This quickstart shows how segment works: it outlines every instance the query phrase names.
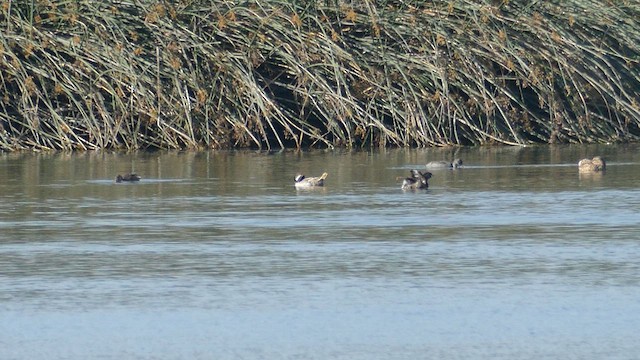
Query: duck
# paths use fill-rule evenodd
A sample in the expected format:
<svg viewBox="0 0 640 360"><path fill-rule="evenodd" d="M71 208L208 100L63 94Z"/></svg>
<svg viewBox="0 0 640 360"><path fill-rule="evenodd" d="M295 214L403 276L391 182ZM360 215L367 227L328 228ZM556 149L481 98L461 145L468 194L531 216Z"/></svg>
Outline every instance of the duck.
<svg viewBox="0 0 640 360"><path fill-rule="evenodd" d="M115 179L116 184L117 183L126 182L131 182L140 181L141 177L138 175L134 173L128 173L124 175L122 175L118 174Z"/></svg>
<svg viewBox="0 0 640 360"><path fill-rule="evenodd" d="M432 178L432 173L428 172L422 172L415 169L410 170L411 176L404 179L401 188L403 190L409 190L428 189L428 179Z"/></svg>
<svg viewBox="0 0 640 360"><path fill-rule="evenodd" d="M459 168L463 163L461 159L457 158L452 161L453 162L441 161L433 161L426 164L427 169L445 169L443 168L455 169Z"/></svg>
<svg viewBox="0 0 640 360"><path fill-rule="evenodd" d="M324 181L327 177L329 173L325 172L319 177L305 177L305 175L301 174L296 175L294 184L296 188L303 188L320 187L324 186Z"/></svg>
<svg viewBox="0 0 640 360"><path fill-rule="evenodd" d="M606 164L603 158L599 156L596 156L591 159L586 158L579 161L578 164L579 172L604 172L606 169Z"/></svg>

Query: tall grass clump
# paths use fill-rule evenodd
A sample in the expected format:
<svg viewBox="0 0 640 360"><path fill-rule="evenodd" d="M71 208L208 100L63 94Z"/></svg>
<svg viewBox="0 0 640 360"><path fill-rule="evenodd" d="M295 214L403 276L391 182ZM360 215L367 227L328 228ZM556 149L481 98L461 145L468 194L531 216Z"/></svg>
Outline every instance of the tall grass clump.
<svg viewBox="0 0 640 360"><path fill-rule="evenodd" d="M609 142L636 141L640 136L640 1L553 0L536 2L521 0L444 1L340 0L308 1L285 0L93 1L12 0L0 2L0 149L219 148L245 147L260 148L358 146L431 146L450 145Z"/></svg>

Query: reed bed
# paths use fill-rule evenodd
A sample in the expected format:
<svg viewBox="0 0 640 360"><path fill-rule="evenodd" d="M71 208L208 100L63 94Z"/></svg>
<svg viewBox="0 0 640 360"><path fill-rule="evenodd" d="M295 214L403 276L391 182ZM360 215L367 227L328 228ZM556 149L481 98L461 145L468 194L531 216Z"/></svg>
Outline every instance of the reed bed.
<svg viewBox="0 0 640 360"><path fill-rule="evenodd" d="M416 1L368 0L282 1L181 0L176 2L141 0L96 1L4 0L0 12L0 149L5 151L25 149L144 149L249 148L478 145L487 144L572 143L637 141L640 135L640 1L592 1L588 0Z"/></svg>

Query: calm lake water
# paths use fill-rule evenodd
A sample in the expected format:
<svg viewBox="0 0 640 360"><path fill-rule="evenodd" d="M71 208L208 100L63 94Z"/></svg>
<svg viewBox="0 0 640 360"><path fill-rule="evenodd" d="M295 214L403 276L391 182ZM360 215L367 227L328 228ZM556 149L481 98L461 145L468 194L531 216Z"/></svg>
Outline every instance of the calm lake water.
<svg viewBox="0 0 640 360"><path fill-rule="evenodd" d="M639 145L473 148L365 151L261 152L194 152L39 154L0 154L0 359L565 359L637 359L640 352L640 180ZM426 161L462 158L466 166L458 170L435 170L427 191L403 192L396 177L406 176L411 168L423 169ZM578 159L602 154L609 164L605 175L578 176ZM327 186L322 190L296 191L292 178L299 172L315 177L328 171ZM134 170L144 178L139 184L114 184L114 176Z"/></svg>

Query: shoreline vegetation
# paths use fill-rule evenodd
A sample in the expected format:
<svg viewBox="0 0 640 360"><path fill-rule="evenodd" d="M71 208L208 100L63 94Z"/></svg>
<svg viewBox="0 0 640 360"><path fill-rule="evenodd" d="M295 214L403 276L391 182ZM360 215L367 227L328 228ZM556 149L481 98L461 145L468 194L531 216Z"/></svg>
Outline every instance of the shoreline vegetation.
<svg viewBox="0 0 640 360"><path fill-rule="evenodd" d="M319 1L215 1L211 0L149 1L98 1L4 0L0 9L0 151L37 150L260 148L407 147L502 144L633 142L640 138L640 1L526 0L436 1L331 0Z"/></svg>

